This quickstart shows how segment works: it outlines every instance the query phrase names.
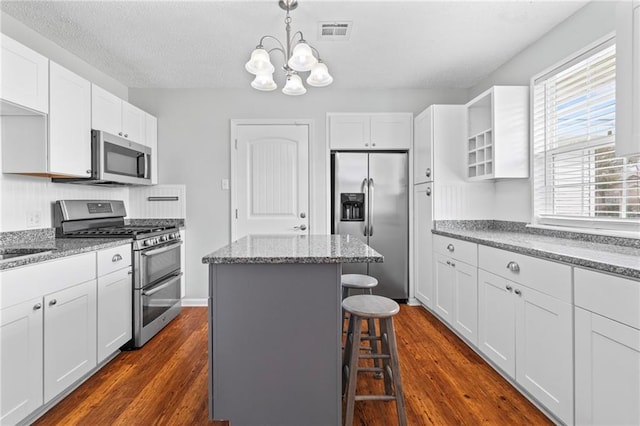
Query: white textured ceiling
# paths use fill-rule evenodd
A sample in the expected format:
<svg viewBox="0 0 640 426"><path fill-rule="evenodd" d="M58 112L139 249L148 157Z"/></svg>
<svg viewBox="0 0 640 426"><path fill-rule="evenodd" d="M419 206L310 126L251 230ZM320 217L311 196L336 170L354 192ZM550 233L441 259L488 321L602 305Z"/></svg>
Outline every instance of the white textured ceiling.
<svg viewBox="0 0 640 426"><path fill-rule="evenodd" d="M334 88L469 88L583 6L585 1L386 1L358 1L300 0L300 6L292 12L292 29L303 31L308 42L318 49L335 79ZM15 1L1 0L0 9L130 88L245 88L253 77L244 70L244 64L261 36L268 33L284 40L284 11L279 8L276 0L239 1ZM354 22L349 42L318 41L318 21L348 20ZM272 56L277 69L282 63L279 57Z"/></svg>

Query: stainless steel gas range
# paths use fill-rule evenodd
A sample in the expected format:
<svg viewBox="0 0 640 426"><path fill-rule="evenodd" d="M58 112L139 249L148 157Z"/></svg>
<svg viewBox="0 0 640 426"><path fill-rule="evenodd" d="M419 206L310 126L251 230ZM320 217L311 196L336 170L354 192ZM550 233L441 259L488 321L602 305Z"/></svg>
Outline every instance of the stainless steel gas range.
<svg viewBox="0 0 640 426"><path fill-rule="evenodd" d="M179 228L172 226L135 226L125 225L126 212L124 202L119 200L59 200L54 207L54 221L57 237L66 238L133 238L132 248L133 270L133 338L130 347L140 348L181 312L181 283L182 275L180 247L183 243L180 238Z"/></svg>

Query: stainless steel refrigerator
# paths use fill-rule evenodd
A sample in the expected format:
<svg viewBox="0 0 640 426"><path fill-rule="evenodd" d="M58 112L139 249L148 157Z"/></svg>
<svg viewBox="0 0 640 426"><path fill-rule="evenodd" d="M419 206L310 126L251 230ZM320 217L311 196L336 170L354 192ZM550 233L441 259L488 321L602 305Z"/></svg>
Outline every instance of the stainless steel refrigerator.
<svg viewBox="0 0 640 426"><path fill-rule="evenodd" d="M384 152L334 152L331 157L332 175L332 208L333 214L332 233L356 236L379 252L384 256L384 263L343 264L343 273L357 273L371 275L378 279L379 285L374 289L374 293L406 302L408 295L408 153Z"/></svg>

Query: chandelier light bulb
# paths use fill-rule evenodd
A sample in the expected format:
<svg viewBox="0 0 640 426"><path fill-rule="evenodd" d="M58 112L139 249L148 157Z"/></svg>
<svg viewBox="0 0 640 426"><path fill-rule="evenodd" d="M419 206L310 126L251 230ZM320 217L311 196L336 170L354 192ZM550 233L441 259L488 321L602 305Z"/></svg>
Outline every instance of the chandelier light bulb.
<svg viewBox="0 0 640 426"><path fill-rule="evenodd" d="M252 82L251 85L254 89L262 91L273 91L278 87L273 79L273 74L270 72L262 72L257 74L255 78Z"/></svg>
<svg viewBox="0 0 640 426"><path fill-rule="evenodd" d="M285 86L282 90L283 93L287 95L296 96L301 95L306 93L306 89L303 85L300 76L296 74L288 75Z"/></svg>
<svg viewBox="0 0 640 426"><path fill-rule="evenodd" d="M333 81L333 77L329 74L327 66L323 62L319 62L314 65L309 76L306 81L310 86L317 87L324 87L330 85Z"/></svg>
<svg viewBox="0 0 640 426"><path fill-rule="evenodd" d="M316 57L313 55L312 50L308 44L303 41L301 41L294 47L292 55L288 62L289 67L296 71L303 72L310 71L314 65L318 62Z"/></svg>
<svg viewBox="0 0 640 426"><path fill-rule="evenodd" d="M259 73L273 73L275 69L270 60L269 53L264 49L260 48L256 48L252 53L249 61L245 65L245 69L252 74L256 75Z"/></svg>

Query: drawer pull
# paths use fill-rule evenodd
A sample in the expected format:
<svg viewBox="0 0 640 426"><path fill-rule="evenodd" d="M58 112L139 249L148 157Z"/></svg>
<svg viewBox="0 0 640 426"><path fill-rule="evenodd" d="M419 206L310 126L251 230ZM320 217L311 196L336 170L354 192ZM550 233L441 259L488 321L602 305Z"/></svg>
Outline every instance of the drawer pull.
<svg viewBox="0 0 640 426"><path fill-rule="evenodd" d="M119 254L115 254L112 258L112 262L114 262L114 263L122 260L123 259L121 255Z"/></svg>
<svg viewBox="0 0 640 426"><path fill-rule="evenodd" d="M453 262L451 262L451 266L454 267L457 265Z"/></svg>
<svg viewBox="0 0 640 426"><path fill-rule="evenodd" d="M447 265L451 265L451 263L448 259L446 262Z"/></svg>
<svg viewBox="0 0 640 426"><path fill-rule="evenodd" d="M446 247L449 252L454 252L455 249L453 244L448 244L447 247Z"/></svg>
<svg viewBox="0 0 640 426"><path fill-rule="evenodd" d="M515 292L516 295L521 296L522 294L522 292L518 289L516 289Z"/></svg>
<svg viewBox="0 0 640 426"><path fill-rule="evenodd" d="M33 310L38 310L42 308L42 304L40 303L38 303L34 305Z"/></svg>
<svg viewBox="0 0 640 426"><path fill-rule="evenodd" d="M511 292L513 291L513 287L509 285L507 285L506 288L507 291Z"/></svg>
<svg viewBox="0 0 640 426"><path fill-rule="evenodd" d="M507 267L511 272L518 273L520 270L519 265L515 262L514 261L510 261L507 265Z"/></svg>
<svg viewBox="0 0 640 426"><path fill-rule="evenodd" d="M52 299L49 303L50 306L56 305L57 304L57 300L56 299Z"/></svg>

